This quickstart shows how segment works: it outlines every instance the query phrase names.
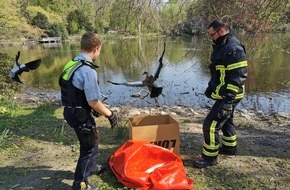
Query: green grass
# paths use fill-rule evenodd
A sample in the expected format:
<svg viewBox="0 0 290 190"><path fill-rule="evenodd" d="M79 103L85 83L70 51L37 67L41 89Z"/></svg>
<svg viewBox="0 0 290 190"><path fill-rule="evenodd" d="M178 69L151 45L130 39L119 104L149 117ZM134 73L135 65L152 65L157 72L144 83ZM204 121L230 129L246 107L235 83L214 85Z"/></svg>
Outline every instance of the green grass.
<svg viewBox="0 0 290 190"><path fill-rule="evenodd" d="M62 115L63 107L49 103L43 103L31 105L19 104L6 98L0 98L0 187L6 187L10 189L14 186L24 187L23 181L33 181L34 186L25 189L65 189L69 190L73 177L73 172L78 156L79 145L74 131L64 120ZM223 190L242 190L246 189L255 190L273 189L286 190L289 186L290 175L288 170L290 163L286 148L282 153L276 148L277 153L271 154L274 151L268 146L255 149L250 138L250 143L244 140L240 145L242 150L251 147L254 151L247 155L246 151L243 155L232 158L223 157L219 160L220 165L206 169L197 169L192 166L194 160L199 152L198 148L188 147L182 146L181 155L188 177L194 180L194 186L196 190L212 189ZM115 129L111 129L108 120L104 117L100 117L95 119L100 132L99 153L98 164L106 164L110 155L122 145L128 138L128 118L122 118L120 123ZM118 182L112 173L109 171L99 176L91 176L90 181L94 184L98 184L101 190L127 190L124 186ZM262 130L259 129L257 123L254 124L249 121L242 120L238 122L238 130L245 130L260 135ZM183 119L180 123L181 127L184 124L200 125L200 121L196 121L188 119ZM185 137L192 137L188 140L196 140L197 136L189 132ZM259 155L268 151L270 156L267 157ZM197 137L202 139L202 133Z"/></svg>
<svg viewBox="0 0 290 190"><path fill-rule="evenodd" d="M31 148L35 146L41 146L42 143L46 144L48 143L55 147L64 146L69 146L72 153L72 156L77 158L78 154L79 146L74 130L64 121L62 113L62 107L47 103L41 103L38 105L19 105L15 102L1 97L0 102L0 117L1 121L0 130L0 147L3 152L9 152L8 158L9 157L17 162L18 151L26 151L32 154L41 150L41 148ZM101 117L97 119L101 137L99 145L100 149L100 156L99 163L106 164L110 154L125 142L128 137L127 121L121 121L119 125L113 130L109 128L109 124L106 118ZM17 175L28 175L30 169L18 169L16 173L14 168L8 168L8 167L0 172L0 181L0 185L2 188L4 181L7 186L13 186L13 178L17 177ZM107 173L98 179L93 177L90 179L93 183L96 182L106 189L127 189L112 177L113 173ZM18 166L25 165L21 160ZM53 184L46 184L46 186L53 186ZM76 164L76 159L71 163ZM66 178L66 176L60 176L60 178ZM50 189L58 189L56 186ZM59 160L55 160L56 165ZM69 177L73 180L73 175ZM4 162L0 161L3 165Z"/></svg>
<svg viewBox="0 0 290 190"><path fill-rule="evenodd" d="M7 139L8 141L9 135L9 129L7 128L6 127L0 135L0 149L4 148L4 144Z"/></svg>

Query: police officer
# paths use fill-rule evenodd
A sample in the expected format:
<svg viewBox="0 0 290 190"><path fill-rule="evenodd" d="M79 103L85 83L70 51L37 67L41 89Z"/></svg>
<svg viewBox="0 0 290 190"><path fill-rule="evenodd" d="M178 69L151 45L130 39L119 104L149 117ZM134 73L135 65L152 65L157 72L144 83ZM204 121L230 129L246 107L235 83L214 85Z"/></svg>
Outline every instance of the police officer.
<svg viewBox="0 0 290 190"><path fill-rule="evenodd" d="M101 38L95 34L87 31L81 38L81 53L66 64L60 77L59 82L61 89L61 97L64 108L64 118L75 131L80 143L80 153L76 168L74 175L74 180L72 188L73 190L84 189L96 190L99 188L93 186L88 183L88 177L94 174L100 174L106 167L97 166L98 148L98 132L95 121L93 117L93 113L97 113L108 118L112 129L117 125L117 116L111 111L100 101L101 95L97 79L97 73L95 69L98 66L93 63L98 57L100 53L102 45Z"/></svg>
<svg viewBox="0 0 290 190"><path fill-rule="evenodd" d="M205 168L209 166L217 164L217 158L218 154L235 155L237 152L237 139L235 130L235 126L233 122L234 110L243 97L245 88L244 84L247 77L247 64L245 48L234 35L230 33L228 28L222 21L214 20L208 27L208 32L213 42L213 51L211 55L211 62L210 67L211 77L206 90L205 95L209 98L216 100L204 121L203 126L204 143L203 144L202 156L194 162L194 166L200 168ZM220 129L222 131L221 144L220 148L219 135Z"/></svg>

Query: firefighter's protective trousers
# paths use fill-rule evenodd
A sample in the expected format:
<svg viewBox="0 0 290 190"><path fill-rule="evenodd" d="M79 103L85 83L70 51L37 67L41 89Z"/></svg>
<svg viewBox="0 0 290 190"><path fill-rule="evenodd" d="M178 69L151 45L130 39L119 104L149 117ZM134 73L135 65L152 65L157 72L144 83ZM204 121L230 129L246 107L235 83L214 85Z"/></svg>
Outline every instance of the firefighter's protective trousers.
<svg viewBox="0 0 290 190"><path fill-rule="evenodd" d="M208 114L204 121L203 126L204 143L203 144L202 156L207 159L213 159L217 157L219 152L220 140L219 135L219 131L222 130L223 136L222 134L221 143L223 147L224 148L228 150L235 151L236 151L237 145L237 141L235 129L235 126L233 122L234 112L235 108L238 104L241 101L237 100L234 104L233 102L233 109L230 115L224 118L219 118L218 113L220 106L224 103L223 100L217 100L212 107L211 111Z"/></svg>

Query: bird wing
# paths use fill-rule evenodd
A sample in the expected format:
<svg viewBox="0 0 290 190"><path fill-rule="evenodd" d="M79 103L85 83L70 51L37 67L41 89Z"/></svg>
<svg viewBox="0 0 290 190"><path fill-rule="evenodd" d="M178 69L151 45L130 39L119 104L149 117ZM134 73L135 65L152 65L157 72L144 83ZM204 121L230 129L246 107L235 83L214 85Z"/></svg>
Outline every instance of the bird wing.
<svg viewBox="0 0 290 190"><path fill-rule="evenodd" d="M14 74L16 75L20 75L24 72L27 72L31 70L34 70L39 67L39 66L41 62L41 60L39 59L37 60L31 61L27 63L23 64L20 65L16 71L14 69ZM15 67L11 70L13 73L13 70Z"/></svg>
<svg viewBox="0 0 290 190"><path fill-rule="evenodd" d="M122 85L136 87L144 87L145 86L142 81L128 82L119 83L110 81L106 81L114 85Z"/></svg>
<svg viewBox="0 0 290 190"><path fill-rule="evenodd" d="M19 64L18 62L20 55L20 51L18 51L18 53L16 55L14 64L12 69L10 70L9 75L11 79L17 82L22 83L23 83L20 78L19 76L23 73L21 72L27 72L31 70L33 70L39 67L41 60L40 59L34 60L24 64Z"/></svg>
<svg viewBox="0 0 290 190"><path fill-rule="evenodd" d="M126 86L140 87L144 87L145 85L144 86L143 81L137 81L133 82L127 82Z"/></svg>
<svg viewBox="0 0 290 190"><path fill-rule="evenodd" d="M166 44L164 40L164 48L161 56L159 60L159 65L157 71L156 71L154 76L152 75L145 77L147 78L142 81L128 82L119 83L110 81L106 81L108 82L115 85L122 85L136 87L141 87L148 86L146 87L153 85L155 81L159 76L161 70L163 66L163 58L165 51Z"/></svg>
<svg viewBox="0 0 290 190"><path fill-rule="evenodd" d="M114 85L126 85L125 81L124 83L119 83L110 81L106 81Z"/></svg>
<svg viewBox="0 0 290 190"><path fill-rule="evenodd" d="M41 63L41 59L36 59L38 60L34 60L27 63L25 63L25 65L29 72L30 69L31 70L37 69L40 65Z"/></svg>
<svg viewBox="0 0 290 190"><path fill-rule="evenodd" d="M163 66L163 58L165 51L166 46L166 42L164 40L164 47L161 57L159 59L159 65L155 73L154 78L155 80L158 79L160 73Z"/></svg>
<svg viewBox="0 0 290 190"><path fill-rule="evenodd" d="M162 87L158 87L152 86L152 90L150 96L151 98L155 98L159 96L161 93L162 95L162 90L163 88Z"/></svg>

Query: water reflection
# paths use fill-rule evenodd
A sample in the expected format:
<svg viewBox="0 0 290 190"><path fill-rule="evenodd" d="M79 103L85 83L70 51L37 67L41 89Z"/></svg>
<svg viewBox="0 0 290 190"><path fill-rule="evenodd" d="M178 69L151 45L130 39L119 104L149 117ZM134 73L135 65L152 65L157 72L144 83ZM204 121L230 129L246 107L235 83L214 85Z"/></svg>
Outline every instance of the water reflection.
<svg viewBox="0 0 290 190"><path fill-rule="evenodd" d="M163 86L163 92L164 96L159 96L159 101L161 105L178 105L204 107L212 103L202 95L207 85L209 79L209 75L207 67L211 50L211 45L207 38L200 36L192 38L175 38L166 40L167 45L163 61L164 65L158 80L158 85ZM288 62L290 58L289 39L289 34L285 35L263 39L262 44L248 47L249 66L249 78L246 85L247 95L238 108L241 108L260 110L267 113L275 111L290 113L290 109L288 105L290 104L289 96L290 66ZM117 82L134 81L142 80L142 74L145 70L152 74L158 66L158 60L163 50L163 38L141 38L139 39L111 40L109 39L105 40L100 57L96 63L101 67L97 70L102 91L108 98L106 102L113 105L122 105L129 104L131 100L130 95L140 91L140 88L123 86L116 86L107 82L108 80ZM41 58L43 62L39 69L30 73L25 73L21 76L25 82L25 86L32 86L38 88L45 88L58 90L58 77L65 63L79 53L79 43L67 43L63 44L53 44L25 46L18 47L16 46L1 48L1 52L7 53L13 58L19 49L22 55L19 62L26 62L33 59ZM154 100L149 97L143 100L137 99L131 103L137 106L154 106Z"/></svg>

